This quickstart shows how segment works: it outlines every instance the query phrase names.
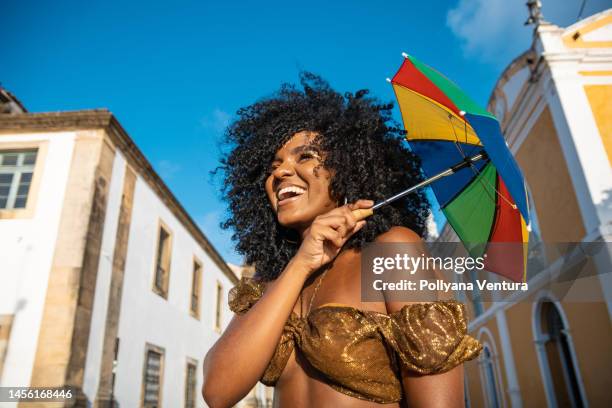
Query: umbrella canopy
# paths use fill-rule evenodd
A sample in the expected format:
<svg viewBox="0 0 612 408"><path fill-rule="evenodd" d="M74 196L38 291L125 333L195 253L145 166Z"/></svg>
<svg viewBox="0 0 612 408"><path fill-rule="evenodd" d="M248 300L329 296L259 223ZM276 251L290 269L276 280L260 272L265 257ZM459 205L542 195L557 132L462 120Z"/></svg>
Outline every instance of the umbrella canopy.
<svg viewBox="0 0 612 408"><path fill-rule="evenodd" d="M436 181L431 186L445 216L472 256L485 256L485 269L507 277L517 282L525 281L529 216L526 191L523 176L502 135L500 126L495 116L480 107L455 84L437 71L405 53L405 60L391 81L398 101L407 135L407 139L414 153L420 157L424 173L430 177L482 152L486 159L472 162L462 170Z"/></svg>

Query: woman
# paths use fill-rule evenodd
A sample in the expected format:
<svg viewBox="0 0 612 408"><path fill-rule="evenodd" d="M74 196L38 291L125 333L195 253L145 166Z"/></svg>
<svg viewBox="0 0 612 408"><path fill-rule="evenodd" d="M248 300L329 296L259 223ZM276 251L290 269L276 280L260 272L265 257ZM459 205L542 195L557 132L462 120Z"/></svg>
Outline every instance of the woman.
<svg viewBox="0 0 612 408"><path fill-rule="evenodd" d="M232 215L222 226L234 229L238 250L255 269L254 278L243 278L230 292L229 307L236 313L225 331L205 357L202 395L212 408L233 406L259 381L275 387L274 404L280 407L356 407L385 406L437 407L463 406L463 361L476 357L481 344L465 334L464 308L457 302L414 303L385 301L361 302L360 250L368 242L420 242L429 206L422 191L380 209L365 220L357 220L351 211L370 207L377 202L420 181L419 163L401 141L401 131L391 119L391 106L366 97L367 90L342 96L331 89L321 78L305 72L301 77L302 90L284 84L276 94L238 111L238 119L227 130L227 140L232 150L223 158L224 191Z"/></svg>

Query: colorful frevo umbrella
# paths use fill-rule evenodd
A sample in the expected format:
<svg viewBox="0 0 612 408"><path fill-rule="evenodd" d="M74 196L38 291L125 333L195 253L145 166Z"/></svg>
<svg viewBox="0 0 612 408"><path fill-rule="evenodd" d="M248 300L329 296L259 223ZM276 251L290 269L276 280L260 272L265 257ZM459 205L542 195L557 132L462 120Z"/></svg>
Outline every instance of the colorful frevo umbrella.
<svg viewBox="0 0 612 408"><path fill-rule="evenodd" d="M412 188L374 205L373 210L426 185L430 185L446 218L472 257L485 257L485 270L507 277L516 282L525 282L529 219L527 195L523 177L502 135L500 126L495 116L480 107L455 84L440 73L409 55L403 53L405 60L391 81L399 104L406 133L406 138L413 152L420 157L423 170L428 179Z"/></svg>

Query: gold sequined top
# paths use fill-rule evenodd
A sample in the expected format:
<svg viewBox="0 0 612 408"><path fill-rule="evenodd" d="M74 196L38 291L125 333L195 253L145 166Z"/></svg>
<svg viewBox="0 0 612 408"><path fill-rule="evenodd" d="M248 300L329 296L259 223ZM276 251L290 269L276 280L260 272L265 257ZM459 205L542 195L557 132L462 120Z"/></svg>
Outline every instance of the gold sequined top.
<svg viewBox="0 0 612 408"><path fill-rule="evenodd" d="M401 374L399 364L403 363L408 369L420 374L431 374L442 373L478 356L483 347L477 340L466 334L467 324L464 305L456 301L437 301L439 302L409 304L388 315L380 312L360 310L350 306L338 305L322 305L312 310L307 317L301 317L292 311L273 356L260 380L264 385L273 386L281 375L294 347L298 347L311 365L321 372L329 385L339 392L364 400L380 403L399 402L402 398ZM240 281L229 293L229 308L237 314L245 314L265 292L265 283L243 276Z"/></svg>

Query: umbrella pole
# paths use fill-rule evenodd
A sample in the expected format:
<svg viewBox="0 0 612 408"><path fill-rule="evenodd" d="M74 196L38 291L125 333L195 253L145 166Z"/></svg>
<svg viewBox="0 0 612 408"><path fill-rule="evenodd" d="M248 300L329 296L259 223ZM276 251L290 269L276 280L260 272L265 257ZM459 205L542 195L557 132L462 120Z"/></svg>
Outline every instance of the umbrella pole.
<svg viewBox="0 0 612 408"><path fill-rule="evenodd" d="M478 154L467 158L453 166L397 194L389 198L377 203L372 207L368 209L360 209L351 211L357 220L361 220L373 214L374 210L397 200L416 190L426 186L440 179L453 174L462 169L470 166L477 161L485 159L489 156L483 151Z"/></svg>

